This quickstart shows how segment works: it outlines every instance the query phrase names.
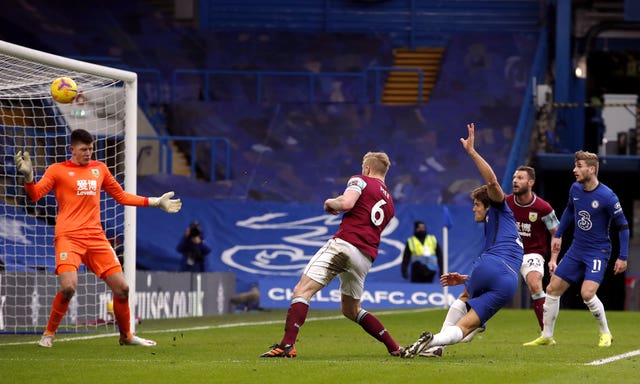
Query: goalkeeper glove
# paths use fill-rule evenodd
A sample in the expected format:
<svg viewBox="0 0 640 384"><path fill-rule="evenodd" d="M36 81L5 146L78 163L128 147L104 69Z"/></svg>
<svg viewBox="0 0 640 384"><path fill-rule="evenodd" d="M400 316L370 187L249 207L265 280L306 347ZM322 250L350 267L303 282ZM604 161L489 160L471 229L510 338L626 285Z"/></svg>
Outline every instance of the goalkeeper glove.
<svg viewBox="0 0 640 384"><path fill-rule="evenodd" d="M158 207L163 210L169 213L174 213L178 212L181 208L182 204L180 199L171 199L174 195L173 191L164 194L160 197L149 197L149 205L154 207Z"/></svg>
<svg viewBox="0 0 640 384"><path fill-rule="evenodd" d="M34 180L33 172L33 166L30 157L29 153L25 151L26 152L19 151L15 156L15 164L17 171L25 177L25 182L30 183Z"/></svg>

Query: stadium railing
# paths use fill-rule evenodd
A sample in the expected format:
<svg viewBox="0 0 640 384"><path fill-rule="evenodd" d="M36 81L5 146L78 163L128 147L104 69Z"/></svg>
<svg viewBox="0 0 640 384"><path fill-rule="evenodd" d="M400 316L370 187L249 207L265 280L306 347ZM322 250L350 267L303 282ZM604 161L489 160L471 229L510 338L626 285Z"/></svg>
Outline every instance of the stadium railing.
<svg viewBox="0 0 640 384"><path fill-rule="evenodd" d="M346 32L367 31L393 33L398 43L413 48L424 43L424 39L430 39L435 35L469 30L476 31L496 31L529 32L537 31L540 26L540 12L543 2L536 0L495 0L489 1L465 0L349 1L314 0L301 1L297 0L281 0L277 1L247 0L240 2L236 0L200 0L199 5L199 27L203 30L257 30L335 31Z"/></svg>
<svg viewBox="0 0 640 384"><path fill-rule="evenodd" d="M169 141L178 142L184 142L188 143L190 149L189 154L189 159L190 177L196 179L196 167L198 159L196 147L198 143L209 143L209 178L212 182L217 179L216 170L220 168L215 166L218 160L217 151L218 146L222 145L222 168L224 171L224 180L230 179L230 157L231 147L228 139L220 137L171 136L164 136L138 136L138 140L157 140L160 145L158 168L158 173L164 173L169 174L173 173L173 150Z"/></svg>
<svg viewBox="0 0 640 384"><path fill-rule="evenodd" d="M254 93L251 102L259 103L264 101L266 79L282 77L302 79L306 88L306 94L301 101L309 103L324 102L330 101L328 95L320 95L321 90L317 83L325 77L333 80L347 78L354 79L360 88L357 98L346 98L344 102L380 103L386 75L391 71L414 72L418 73L419 102L422 102L423 71L419 68L401 67L369 67L360 72L323 72L289 71L237 70L216 70L178 69L173 72L171 88L171 102L185 99L178 93L182 88L179 84L193 84L184 79L188 77L203 77L203 83L197 85L201 87L201 92L197 92L203 101L211 101L212 94L215 84L214 77L240 78L255 77Z"/></svg>

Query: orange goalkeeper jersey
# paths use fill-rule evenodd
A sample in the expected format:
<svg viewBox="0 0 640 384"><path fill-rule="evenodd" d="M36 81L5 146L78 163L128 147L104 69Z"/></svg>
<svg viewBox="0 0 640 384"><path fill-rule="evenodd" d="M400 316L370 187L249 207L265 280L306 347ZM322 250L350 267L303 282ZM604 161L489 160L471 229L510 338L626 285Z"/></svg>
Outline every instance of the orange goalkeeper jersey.
<svg viewBox="0 0 640 384"><path fill-rule="evenodd" d="M35 202L41 198L53 189L58 206L55 232L56 236L67 234L91 234L103 231L100 215L100 194L101 188L114 198L119 204L137 206L148 206L148 198L125 192L110 172L104 163L92 160L87 166L81 166L69 161L52 164L37 183L25 183L25 189L30 199Z"/></svg>

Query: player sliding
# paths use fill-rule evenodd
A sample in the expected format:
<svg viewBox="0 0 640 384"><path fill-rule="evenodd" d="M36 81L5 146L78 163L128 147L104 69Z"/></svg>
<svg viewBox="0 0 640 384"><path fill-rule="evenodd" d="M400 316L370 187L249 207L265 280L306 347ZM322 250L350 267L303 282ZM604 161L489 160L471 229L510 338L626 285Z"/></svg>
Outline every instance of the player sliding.
<svg viewBox="0 0 640 384"><path fill-rule="evenodd" d="M407 347L402 355L403 358L413 358L429 347L455 344L483 329L486 322L511 300L517 290L518 274L523 258L523 246L512 212L505 201L505 195L491 167L474 148L474 138L475 128L473 123L467 125L469 138L460 141L480 172L486 183L472 192L474 218L476 222L484 223L485 233L485 244L483 252L478 256L470 275L463 275L455 272L442 275L440 281L443 286L465 284L464 291L452 305L447 314L440 333L433 335L429 332L424 332L411 346Z"/></svg>
<svg viewBox="0 0 640 384"><path fill-rule="evenodd" d="M81 129L71 131L69 148L71 155L69 160L53 164L46 170L39 182L34 182L33 166L28 152L19 151L15 157L16 170L26 178L24 184L26 192L32 201L37 201L53 189L58 207L56 220L54 244L56 259L56 272L60 282L60 289L54 299L47 326L38 344L42 347L51 347L58 327L68 309L70 301L75 294L78 282L78 268L82 263L106 283L114 293L114 312L120 333L120 345L156 346L156 342L133 335L130 329L130 310L128 302L129 287L124 277L121 265L102 228L100 216L100 192L102 188L119 203L123 205L158 207L170 213L177 213L181 207L181 200L172 198L174 192L168 192L159 197L143 197L125 192L104 163L91 159L94 147L94 139L88 131Z"/></svg>

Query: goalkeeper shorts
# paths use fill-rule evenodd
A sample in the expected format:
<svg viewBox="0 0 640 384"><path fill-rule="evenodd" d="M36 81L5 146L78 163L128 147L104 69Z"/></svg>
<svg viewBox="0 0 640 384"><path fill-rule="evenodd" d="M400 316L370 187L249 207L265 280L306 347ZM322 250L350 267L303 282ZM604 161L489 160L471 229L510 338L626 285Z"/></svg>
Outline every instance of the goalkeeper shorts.
<svg viewBox="0 0 640 384"><path fill-rule="evenodd" d="M103 236L74 237L67 235L56 236L54 244L56 255L56 275L68 271L77 271L82 263L100 278L103 279L112 274L118 272L122 272L122 268L116 254L109 241Z"/></svg>

